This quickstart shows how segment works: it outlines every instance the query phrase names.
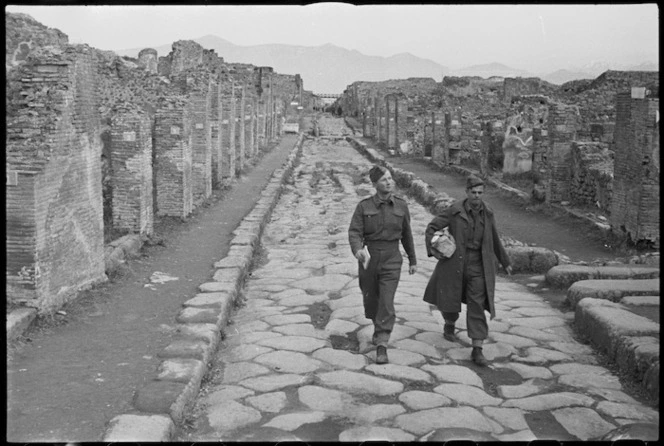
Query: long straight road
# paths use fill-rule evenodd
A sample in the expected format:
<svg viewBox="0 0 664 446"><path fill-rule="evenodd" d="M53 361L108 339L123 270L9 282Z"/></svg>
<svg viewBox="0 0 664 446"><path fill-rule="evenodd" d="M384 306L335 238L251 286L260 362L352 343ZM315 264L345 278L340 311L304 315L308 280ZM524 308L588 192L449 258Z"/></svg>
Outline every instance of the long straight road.
<svg viewBox="0 0 664 446"><path fill-rule="evenodd" d="M178 441L394 441L467 439L476 441L585 440L597 438L625 424L640 422L658 423L659 413L626 394L617 376L600 365L592 349L576 340L570 325L572 315L554 309L526 287L498 277L496 288L496 318L489 323L490 337L483 351L491 364L483 369L470 362L470 341L465 333L465 313L458 322L460 344L443 339L441 315L421 300L435 261L424 252L424 229L432 217L427 210L408 197L418 259L418 272L409 277L405 261L396 297L397 322L388 347L389 364L376 365L371 322L364 317L356 263L348 247L347 230L354 207L360 199L374 192L367 175L371 164L343 139L319 138L306 140L291 183L286 187L263 234L261 252L243 291L243 306L236 310L195 404L187 417L187 429L179 434ZM342 134L343 126L341 119L323 118L318 121L323 135Z"/></svg>

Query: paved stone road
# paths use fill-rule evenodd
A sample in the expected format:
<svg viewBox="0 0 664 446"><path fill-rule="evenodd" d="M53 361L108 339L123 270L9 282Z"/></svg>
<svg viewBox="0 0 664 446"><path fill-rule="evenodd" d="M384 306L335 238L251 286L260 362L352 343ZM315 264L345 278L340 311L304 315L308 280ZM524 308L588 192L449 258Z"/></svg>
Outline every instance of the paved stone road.
<svg viewBox="0 0 664 446"><path fill-rule="evenodd" d="M189 430L181 434L179 441L350 441L383 440L393 441L466 439L471 440L527 441L536 439L583 440L597 438L622 425L637 422L658 422L659 414L623 392L618 377L598 365L591 348L574 340L570 319L524 287L499 277L496 287L497 318L490 322L490 339L483 350L491 365L482 369L470 362L470 341L465 333L465 313L459 318L461 344L443 340L441 315L421 299L435 262L424 253L423 232L432 215L409 198L419 265L418 273L409 277L405 263L396 297L397 324L390 340L389 364L375 365L375 351L371 343L372 325L364 318L357 276L357 265L348 246L347 227L357 201L374 191L365 175L371 164L342 139L318 139L305 141L300 163L276 207L262 239L264 257L247 282L244 292L246 304L235 312L205 384L189 417ZM343 132L342 120L323 119L318 122L324 135Z"/></svg>

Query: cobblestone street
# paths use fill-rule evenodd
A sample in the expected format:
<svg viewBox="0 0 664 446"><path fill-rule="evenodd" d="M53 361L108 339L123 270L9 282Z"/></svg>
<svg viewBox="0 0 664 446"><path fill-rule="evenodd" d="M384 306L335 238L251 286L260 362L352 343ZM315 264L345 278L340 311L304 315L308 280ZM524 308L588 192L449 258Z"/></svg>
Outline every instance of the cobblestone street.
<svg viewBox="0 0 664 446"><path fill-rule="evenodd" d="M371 343L372 323L365 318L357 276L358 265L349 248L347 230L353 210L360 199L374 192L366 174L372 165L341 136L347 131L341 119L325 118L318 123L323 137L305 140L301 158L262 235L260 254L243 290L243 304L234 313L194 406L186 416L188 429L181 433L177 441L413 441L417 440L444 441L453 439L515 441L596 439L622 425L637 422L658 422L659 414L626 394L617 376L599 364L591 348L575 340L570 323L573 313L563 314L525 287L498 276L496 287L496 318L489 322L489 338L483 350L491 365L482 369L470 361L470 340L465 333L465 312L458 318L460 344L444 340L441 314L421 299L436 261L426 256L423 231L433 215L412 199L401 194L409 204L418 261L418 272L411 276L405 261L395 299L397 322L388 347L389 364L375 365L375 348Z"/></svg>

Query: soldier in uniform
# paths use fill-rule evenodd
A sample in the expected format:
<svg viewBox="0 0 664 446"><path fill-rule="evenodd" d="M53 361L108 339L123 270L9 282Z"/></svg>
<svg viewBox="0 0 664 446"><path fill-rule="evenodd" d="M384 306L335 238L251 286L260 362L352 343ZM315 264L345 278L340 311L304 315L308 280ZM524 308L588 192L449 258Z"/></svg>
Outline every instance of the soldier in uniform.
<svg viewBox="0 0 664 446"><path fill-rule="evenodd" d="M388 362L387 346L395 321L394 297L400 277L403 260L399 247L400 241L409 257L409 274L414 274L417 269L413 238L411 230L409 209L405 201L392 193L395 186L390 171L381 166L374 166L371 170L369 176L376 191L374 195L364 199L357 205L348 230L350 247L359 264L359 283L363 296L365 316L373 321L374 327L373 342L376 346L376 363L383 364ZM366 268L362 265L366 259L365 245L369 254L369 262Z"/></svg>
<svg viewBox="0 0 664 446"><path fill-rule="evenodd" d="M489 311L492 320L495 316L494 296L495 282L495 259L497 258L509 275L512 271L509 258L500 241L495 222L493 210L482 200L484 189L484 181L474 176L469 176L466 185L467 198L455 202L430 222L425 231L425 242L428 256L433 256L439 260L425 290L424 301L437 306L444 318L444 338L453 342L458 340L455 334L455 323L458 318L462 303L466 304L468 336L472 339L471 359L478 365L485 366L488 362L482 352L483 341L488 335L488 325L484 311ZM447 228L456 241L456 250L448 259L431 246L431 241L435 232Z"/></svg>

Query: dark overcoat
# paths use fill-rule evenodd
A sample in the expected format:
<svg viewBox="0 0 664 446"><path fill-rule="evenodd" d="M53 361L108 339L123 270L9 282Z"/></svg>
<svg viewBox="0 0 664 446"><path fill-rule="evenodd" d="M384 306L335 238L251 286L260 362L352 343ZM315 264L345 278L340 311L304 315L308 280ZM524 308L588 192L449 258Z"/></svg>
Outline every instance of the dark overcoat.
<svg viewBox="0 0 664 446"><path fill-rule="evenodd" d="M465 200L460 200L455 202L432 220L427 227L425 233L425 243L428 257L433 256L431 242L434 232L447 227L450 233L454 236L456 243L456 250L452 257L439 260L431 276L424 294L424 301L437 306L441 312L461 312L463 281L463 269L467 243L470 233L470 221L464 206ZM492 320L495 316L494 295L496 267L496 257L505 269L510 265L510 261L498 236L493 211L484 203L484 234L481 249L488 308Z"/></svg>

